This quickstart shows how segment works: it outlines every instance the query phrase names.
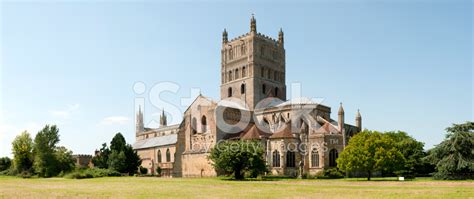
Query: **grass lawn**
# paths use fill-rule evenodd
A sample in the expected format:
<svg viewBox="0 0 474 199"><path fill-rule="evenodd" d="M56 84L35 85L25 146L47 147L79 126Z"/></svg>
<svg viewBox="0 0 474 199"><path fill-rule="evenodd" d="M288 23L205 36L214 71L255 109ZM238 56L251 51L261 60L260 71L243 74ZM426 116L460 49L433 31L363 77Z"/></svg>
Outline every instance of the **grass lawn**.
<svg viewBox="0 0 474 199"><path fill-rule="evenodd" d="M412 181L397 182L386 178L369 181L361 179L313 180L281 179L269 181L235 181L216 178L166 178L144 177L114 177L78 180L58 178L40 179L36 178L26 179L0 176L0 198L112 198L154 198L161 197L165 198L172 197L191 198L300 198L398 198L402 197L407 198L474 198L474 181L434 181L428 178L422 178Z"/></svg>

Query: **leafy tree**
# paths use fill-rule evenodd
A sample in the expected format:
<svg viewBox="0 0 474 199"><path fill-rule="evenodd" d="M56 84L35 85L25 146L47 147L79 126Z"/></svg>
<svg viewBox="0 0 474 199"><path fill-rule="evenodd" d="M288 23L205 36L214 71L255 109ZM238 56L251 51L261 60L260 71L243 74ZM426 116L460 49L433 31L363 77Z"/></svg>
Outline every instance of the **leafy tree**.
<svg viewBox="0 0 474 199"><path fill-rule="evenodd" d="M108 159L108 167L116 170L122 173L127 173L132 174L137 172L138 168L141 164L141 160L136 151L134 151L132 146L126 143L125 139L121 133L117 133L113 138L110 144L110 155Z"/></svg>
<svg viewBox="0 0 474 199"><path fill-rule="evenodd" d="M211 151L209 158L212 162L213 167L218 170L222 170L229 173L233 173L235 178L239 180L244 178L244 172L248 171L254 176L267 170L266 169L264 158L264 151L263 147L259 142L253 141L246 141L240 140L238 141L226 141L222 142L217 145Z"/></svg>
<svg viewBox="0 0 474 199"><path fill-rule="evenodd" d="M57 168L59 172L65 173L73 170L75 166L75 160L72 156L72 151L71 151L66 148L62 146L57 148L56 147L55 156L55 157L57 161Z"/></svg>
<svg viewBox="0 0 474 199"><path fill-rule="evenodd" d="M126 173L127 166L126 161L126 157L124 152L122 151L117 151L113 150L109 157L108 163L109 167L110 168L117 171L121 173Z"/></svg>
<svg viewBox="0 0 474 199"><path fill-rule="evenodd" d="M463 124L453 124L453 126L446 129L448 133L445 140L443 141L430 151L430 153L426 158L427 160L436 165L436 171L434 175L435 179L474 179L474 122L467 122Z"/></svg>
<svg viewBox="0 0 474 199"><path fill-rule="evenodd" d="M47 125L40 131L39 131L35 137L33 150L34 156L34 160L33 167L36 173L41 177L49 177L56 176L59 172L58 166L58 162L55 156L56 145L59 141L59 131L55 124L51 126Z"/></svg>
<svg viewBox="0 0 474 199"><path fill-rule="evenodd" d="M124 153L126 157L126 173L132 174L136 173L137 169L141 164L142 161L137 153L130 144L127 144L124 149Z"/></svg>
<svg viewBox="0 0 474 199"><path fill-rule="evenodd" d="M126 144L125 138L123 136L119 131L113 138L110 144L110 150L114 151L124 151Z"/></svg>
<svg viewBox="0 0 474 199"><path fill-rule="evenodd" d="M26 172L30 172L33 164L33 152L32 154L33 146L33 142L31 138L29 132L25 131L16 137L12 143L12 151L14 156L13 163L13 168L15 172L19 173Z"/></svg>
<svg viewBox="0 0 474 199"><path fill-rule="evenodd" d="M94 165L94 167L106 169L108 168L108 161L110 153L110 149L108 148L106 143L104 143L103 142L102 147L96 155L92 158L92 162Z"/></svg>
<svg viewBox="0 0 474 199"><path fill-rule="evenodd" d="M402 154L406 160L402 170L398 173L406 177L414 177L417 171L420 171L425 165L422 159L425 155L424 148L424 143L418 141L411 137L405 132L399 131L395 132L387 132L384 134L394 141L397 148ZM393 170L388 172L394 172Z"/></svg>
<svg viewBox="0 0 474 199"><path fill-rule="evenodd" d="M4 157L0 158L0 171L3 171L9 169L11 166L11 159L8 157Z"/></svg>
<svg viewBox="0 0 474 199"><path fill-rule="evenodd" d="M368 175L368 180L370 180L372 172L377 171L397 171L403 167L405 160L402 153L397 148L394 142L390 137L376 131L371 131L365 130L352 137L351 139L346 147L337 160L337 164L340 169L347 172L360 171L365 171Z"/></svg>

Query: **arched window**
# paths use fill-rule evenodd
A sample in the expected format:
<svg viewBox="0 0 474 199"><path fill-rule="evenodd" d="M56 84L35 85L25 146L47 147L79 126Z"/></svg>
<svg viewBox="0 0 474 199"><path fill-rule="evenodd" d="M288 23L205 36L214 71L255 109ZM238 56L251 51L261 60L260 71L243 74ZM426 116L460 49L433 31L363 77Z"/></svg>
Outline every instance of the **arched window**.
<svg viewBox="0 0 474 199"><path fill-rule="evenodd" d="M156 153L158 153L157 158L159 164L160 162L161 164L162 160L161 150L157 150L159 151Z"/></svg>
<svg viewBox="0 0 474 199"><path fill-rule="evenodd" d="M207 130L207 120L206 116L202 116L201 121L201 125L202 133L206 132Z"/></svg>
<svg viewBox="0 0 474 199"><path fill-rule="evenodd" d="M331 151L330 149L329 158L329 166L332 167L336 167L337 165L336 159L338 158L338 153L336 149L332 149Z"/></svg>
<svg viewBox="0 0 474 199"><path fill-rule="evenodd" d="M246 77L246 68L245 65L242 69L242 77Z"/></svg>
<svg viewBox="0 0 474 199"><path fill-rule="evenodd" d="M274 78L272 79L277 80L278 80L277 77L278 79L277 72L278 71L274 71Z"/></svg>
<svg viewBox="0 0 474 199"><path fill-rule="evenodd" d="M233 77L232 76L232 71L229 71L229 81L232 81Z"/></svg>
<svg viewBox="0 0 474 199"><path fill-rule="evenodd" d="M261 77L263 78L264 77L264 73L265 69L263 68L261 68Z"/></svg>
<svg viewBox="0 0 474 199"><path fill-rule="evenodd" d="M171 157L169 147L166 152L166 160L167 162L171 162Z"/></svg>
<svg viewBox="0 0 474 199"><path fill-rule="evenodd" d="M319 154L317 150L318 149L313 149L311 155L311 167L319 167Z"/></svg>
<svg viewBox="0 0 474 199"><path fill-rule="evenodd" d="M241 94L244 94L245 92L246 87L245 84L241 84Z"/></svg>
<svg viewBox="0 0 474 199"><path fill-rule="evenodd" d="M275 167L280 167L280 154L276 149L273 153L273 159L272 157L273 162L272 166Z"/></svg>
<svg viewBox="0 0 474 199"><path fill-rule="evenodd" d="M269 68L267 71L267 78L270 79L271 79L271 71Z"/></svg>
<svg viewBox="0 0 474 199"><path fill-rule="evenodd" d="M236 69L235 72L235 79L239 79L239 69Z"/></svg>
<svg viewBox="0 0 474 199"><path fill-rule="evenodd" d="M262 93L265 94L266 94L266 86L264 83L262 86Z"/></svg>
<svg viewBox="0 0 474 199"><path fill-rule="evenodd" d="M191 125L192 133L193 135L197 133L197 129L196 131L197 127L197 122L196 118L193 117Z"/></svg>
<svg viewBox="0 0 474 199"><path fill-rule="evenodd" d="M265 117L263 120L263 125L265 125L265 127L269 127L269 122Z"/></svg>
<svg viewBox="0 0 474 199"><path fill-rule="evenodd" d="M277 97L278 97L279 91L278 87L275 87L274 92L274 96Z"/></svg>
<svg viewBox="0 0 474 199"><path fill-rule="evenodd" d="M232 97L232 89L230 86L228 89L228 97Z"/></svg>
<svg viewBox="0 0 474 199"><path fill-rule="evenodd" d="M229 50L229 59L233 59L233 50L231 47Z"/></svg>
<svg viewBox="0 0 474 199"><path fill-rule="evenodd" d="M286 166L289 167L295 167L295 152L289 151L288 151L286 155Z"/></svg>

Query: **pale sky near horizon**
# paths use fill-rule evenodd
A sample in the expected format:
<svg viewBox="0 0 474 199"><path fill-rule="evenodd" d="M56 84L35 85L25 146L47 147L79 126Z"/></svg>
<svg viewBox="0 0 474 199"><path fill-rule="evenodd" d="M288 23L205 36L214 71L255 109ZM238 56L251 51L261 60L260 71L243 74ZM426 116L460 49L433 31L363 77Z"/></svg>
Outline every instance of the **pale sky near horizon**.
<svg viewBox="0 0 474 199"><path fill-rule="evenodd" d="M203 95L219 100L220 70L220 54L222 31L225 27L232 38L248 32L250 15L255 12L257 31L276 38L281 26L285 34L287 85L293 82L301 82L303 96L324 98L323 103L332 107L332 118L337 119L337 106L343 101L347 122L353 124L357 109L361 110L364 128L381 131L400 130L405 131L418 140L424 142L426 150L444 139L446 126L474 120L473 116L472 21L472 1L449 0L427 1L395 1L389 0L367 1L263 1L259 2L181 1L176 2L142 1L43 1L0 1L0 54L0 156L11 156L11 141L25 129L33 135L46 124L57 124L60 130L61 144L79 154L91 154L105 142L109 143L115 133L121 132L131 144L134 140L134 105L136 98L146 98L145 123L158 118L160 109L152 106L147 94L155 83L170 81L180 86L178 93L165 93L162 97L179 105L181 98L192 98L190 88L200 88ZM145 94L136 94L132 88L137 81L146 84ZM173 123L179 122L180 118L173 118ZM178 106L184 112L186 106Z"/></svg>

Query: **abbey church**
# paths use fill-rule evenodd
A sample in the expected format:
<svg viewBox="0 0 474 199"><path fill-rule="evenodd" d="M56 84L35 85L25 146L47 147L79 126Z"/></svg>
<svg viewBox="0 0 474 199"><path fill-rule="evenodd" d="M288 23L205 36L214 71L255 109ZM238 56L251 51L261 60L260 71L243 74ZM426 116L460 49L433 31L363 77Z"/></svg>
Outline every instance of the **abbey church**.
<svg viewBox="0 0 474 199"><path fill-rule="evenodd" d="M331 119L331 108L306 98L287 99L285 52L283 31L280 29L277 40L258 32L255 18L251 16L249 32L230 40L225 29L222 36L220 100L216 101L200 94L187 109L184 113L182 122L174 125L168 125L164 110L161 116L159 128L148 128L144 126L143 111L139 110L136 119L136 141L133 146L142 160L142 166L148 169L148 173L155 173L158 166L162 171L162 175L176 177L205 177L216 176L221 174L214 169L208 157L211 148L223 140L257 140L263 144L265 151L265 159L271 175L296 176L301 173L313 175L326 168L335 167L338 155L344 148L350 138L362 129L362 117L357 111L354 125L345 123L345 113L341 103L337 113L337 119Z"/></svg>

